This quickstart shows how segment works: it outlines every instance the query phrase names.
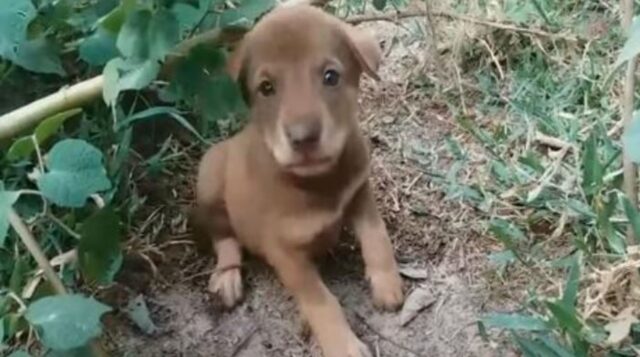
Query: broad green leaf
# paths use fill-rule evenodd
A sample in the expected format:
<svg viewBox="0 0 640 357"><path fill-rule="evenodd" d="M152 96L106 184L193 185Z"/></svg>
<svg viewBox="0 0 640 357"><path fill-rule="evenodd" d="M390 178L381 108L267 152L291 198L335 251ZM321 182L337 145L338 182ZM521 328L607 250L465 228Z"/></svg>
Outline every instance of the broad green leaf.
<svg viewBox="0 0 640 357"><path fill-rule="evenodd" d="M156 61L150 60L139 63L135 63L127 62L121 58L115 58L108 62L103 71L103 74L105 79L103 89L103 99L108 105L112 106L117 99L119 93L126 90L137 90L142 89L151 83L157 76L160 70L160 64Z"/></svg>
<svg viewBox="0 0 640 357"><path fill-rule="evenodd" d="M87 345L82 347L69 350L62 350L58 351L54 350L49 351L44 357L103 357L97 355L92 349L90 345Z"/></svg>
<svg viewBox="0 0 640 357"><path fill-rule="evenodd" d="M57 132L59 128L63 125L66 120L83 111L79 108L75 108L70 110L56 114L42 121L36 128L33 135L40 146L42 144L48 139ZM35 145L31 135L20 138L15 141L10 148L7 154L7 158L11 160L28 159L31 154L35 151Z"/></svg>
<svg viewBox="0 0 640 357"><path fill-rule="evenodd" d="M13 205L17 200L19 196L19 192L13 191L5 191L2 181L0 181L0 248L4 246L4 243L8 232L9 226L9 221L8 217L10 210Z"/></svg>
<svg viewBox="0 0 640 357"><path fill-rule="evenodd" d="M603 174L603 168L598 156L598 144L596 135L593 131L583 146L582 159L582 188L589 197L599 190L602 184Z"/></svg>
<svg viewBox="0 0 640 357"><path fill-rule="evenodd" d="M115 8L110 12L100 19L99 23L100 27L106 30L115 36L119 33L124 22L127 17L131 12L137 8L137 0L121 0L119 6Z"/></svg>
<svg viewBox="0 0 640 357"><path fill-rule="evenodd" d="M636 163L640 163L640 112L635 112L631 122L629 126L624 133L622 137L622 141L624 146L625 155L627 155L632 161ZM640 37L640 33L638 36Z"/></svg>
<svg viewBox="0 0 640 357"><path fill-rule="evenodd" d="M178 21L173 13L167 10L159 9L153 15L150 21L148 30L149 36L150 49L149 58L152 59L162 61L165 57L175 46L180 41L179 25Z"/></svg>
<svg viewBox="0 0 640 357"><path fill-rule="evenodd" d="M567 308L562 304L550 301L546 301L545 304L556 320L561 327L569 332L570 334L578 336L582 329L582 324L578 318L575 309L572 310Z"/></svg>
<svg viewBox="0 0 640 357"><path fill-rule="evenodd" d="M200 104L202 107L203 113L208 119L216 120L224 118L233 113L242 112L246 107L239 87L236 81L226 74L220 74L209 81L208 83L199 94L200 100Z"/></svg>
<svg viewBox="0 0 640 357"><path fill-rule="evenodd" d="M200 0L197 7L181 2L174 4L171 9L178 21L181 33L190 33L200 22L206 14L211 5L212 0ZM217 4L222 0L216 0Z"/></svg>
<svg viewBox="0 0 640 357"><path fill-rule="evenodd" d="M636 16L633 20L631 28L629 32L629 36L626 41L613 67L619 67L621 64L630 60L635 56L637 56L640 52L640 19Z"/></svg>
<svg viewBox="0 0 640 357"><path fill-rule="evenodd" d="M138 296L130 300L125 309L126 313L129 317L144 333L149 334L153 334L158 329L150 317L150 313L143 296L139 294Z"/></svg>
<svg viewBox="0 0 640 357"><path fill-rule="evenodd" d="M387 1L385 0L374 0L372 1L375 8L380 11L384 10L385 6L386 8Z"/></svg>
<svg viewBox="0 0 640 357"><path fill-rule="evenodd" d="M576 305L580 279L581 253L575 253L572 259L573 260L569 271L569 275L566 283L562 299L562 303L568 311L575 311L575 307Z"/></svg>
<svg viewBox="0 0 640 357"><path fill-rule="evenodd" d="M630 200L625 196L623 199L623 204L625 213L634 232L636 237L640 237L640 213L638 212L638 208L634 206Z"/></svg>
<svg viewBox="0 0 640 357"><path fill-rule="evenodd" d="M110 60L118 56L118 51L116 47L116 36L105 30L100 27L98 27L94 33L83 40L79 46L79 55L82 60L93 66L101 66L105 64Z"/></svg>
<svg viewBox="0 0 640 357"><path fill-rule="evenodd" d="M14 51L11 56L7 58L19 66L32 72L66 75L60 60L59 52L56 46L45 38L41 37L23 42L14 48Z"/></svg>
<svg viewBox="0 0 640 357"><path fill-rule="evenodd" d="M529 315L514 313L492 313L482 318L482 322L488 327L498 328L512 330L535 331L544 331L549 330L549 327L545 321L540 318Z"/></svg>
<svg viewBox="0 0 640 357"><path fill-rule="evenodd" d="M23 350L17 350L10 354L8 357L31 357L31 355L25 351Z"/></svg>
<svg viewBox="0 0 640 357"><path fill-rule="evenodd" d="M123 259L120 244L121 237L120 222L119 218L109 205L91 216L83 222L80 231L81 237L78 248L78 258L79 266L85 280L93 283L102 284L107 284L113 282L115 276L122 264Z"/></svg>
<svg viewBox="0 0 640 357"><path fill-rule="evenodd" d="M25 316L29 323L37 329L42 342L46 347L56 350L69 350L82 347L94 338L99 336L102 330L100 319L102 315L113 310L92 298L88 298L81 295L58 295L40 299L30 305L27 310Z"/></svg>
<svg viewBox="0 0 640 357"><path fill-rule="evenodd" d="M118 87L120 91L129 90L139 90L144 88L156 79L161 67L157 61L149 60L140 64L125 66L123 71L120 75L118 82Z"/></svg>
<svg viewBox="0 0 640 357"><path fill-rule="evenodd" d="M129 58L135 61L143 61L149 58L149 49L151 44L149 42L149 25L151 21L152 15L151 11L145 9L141 9L135 11L128 16L123 25L118 35L116 45L121 54L126 58Z"/></svg>
<svg viewBox="0 0 640 357"><path fill-rule="evenodd" d="M110 189L112 185L106 175L106 171L102 164L102 153L96 148L81 139L67 139L56 144L47 155L46 162L48 172L37 178L37 185L45 197L55 204L64 207L83 207L88 197L92 194Z"/></svg>
<svg viewBox="0 0 640 357"><path fill-rule="evenodd" d="M15 0L4 2L0 10L0 56L13 61L15 58L15 49L27 40L27 28L29 24L37 15L36 9L30 0Z"/></svg>
<svg viewBox="0 0 640 357"><path fill-rule="evenodd" d="M214 15L210 21L210 25L215 24L220 27L233 26L249 26L255 22L259 17L275 6L275 0L243 0L240 5L233 9L227 10L220 15Z"/></svg>

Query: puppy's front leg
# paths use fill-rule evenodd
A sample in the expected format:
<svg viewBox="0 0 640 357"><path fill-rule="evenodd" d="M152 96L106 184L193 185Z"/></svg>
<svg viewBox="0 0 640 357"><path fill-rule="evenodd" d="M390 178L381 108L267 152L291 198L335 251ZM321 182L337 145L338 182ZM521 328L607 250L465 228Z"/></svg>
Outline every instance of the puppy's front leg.
<svg viewBox="0 0 640 357"><path fill-rule="evenodd" d="M216 267L210 278L208 290L212 293L219 296L226 307L231 307L238 303L242 297L242 289L241 266L242 255L241 248L237 241L231 237L214 241L214 248L217 258L217 262Z"/></svg>
<svg viewBox="0 0 640 357"><path fill-rule="evenodd" d="M281 281L294 297L304 317L308 323L322 350L325 357L372 357L370 351L356 336L351 329L346 319L337 299L328 289L323 282L316 268L308 257L300 251L278 248L273 249L266 255L269 262L275 269Z"/></svg>
<svg viewBox="0 0 640 357"><path fill-rule="evenodd" d="M360 244L363 257L366 267L366 273L371 283L374 303L377 307L389 310L394 310L400 307L403 302L402 282L398 270L392 245L388 235L386 227L377 208L369 182L366 182L358 191L351 204L348 214L347 220L351 225Z"/></svg>

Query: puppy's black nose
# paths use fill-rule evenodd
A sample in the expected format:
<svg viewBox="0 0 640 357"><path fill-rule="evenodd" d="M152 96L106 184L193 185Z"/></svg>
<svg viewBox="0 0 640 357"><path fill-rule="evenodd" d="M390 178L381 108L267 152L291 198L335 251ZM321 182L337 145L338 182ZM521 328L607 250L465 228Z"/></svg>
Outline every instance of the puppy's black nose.
<svg viewBox="0 0 640 357"><path fill-rule="evenodd" d="M320 141L322 128L320 121L316 120L308 121L296 123L292 123L286 126L285 131L287 137L292 148L297 151L309 151L315 149L318 145Z"/></svg>

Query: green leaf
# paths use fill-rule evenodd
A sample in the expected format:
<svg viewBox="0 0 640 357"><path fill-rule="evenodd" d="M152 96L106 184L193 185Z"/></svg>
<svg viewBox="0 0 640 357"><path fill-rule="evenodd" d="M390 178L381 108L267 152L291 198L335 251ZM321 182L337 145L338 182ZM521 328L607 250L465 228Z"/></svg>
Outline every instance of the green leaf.
<svg viewBox="0 0 640 357"><path fill-rule="evenodd" d="M8 357L31 357L31 355L25 351L23 350L17 350L10 354Z"/></svg>
<svg viewBox="0 0 640 357"><path fill-rule="evenodd" d="M128 62L120 58L115 58L108 62L103 71L103 74L105 79L103 89L103 98L106 104L110 106L114 105L120 92L127 90L138 90L142 89L151 83L157 76L160 70L160 65L158 62L151 60L140 63L134 63Z"/></svg>
<svg viewBox="0 0 640 357"><path fill-rule="evenodd" d="M82 347L74 349L68 350L61 350L57 351L55 350L51 350L43 357L102 357L97 355L92 349L90 345L87 345Z"/></svg>
<svg viewBox="0 0 640 357"><path fill-rule="evenodd" d="M37 185L45 197L55 204L64 207L83 207L88 197L92 194L110 189L112 185L106 175L106 171L102 164L102 153L97 149L83 140L73 139L66 139L56 144L47 155L46 162L48 172L37 178Z"/></svg>
<svg viewBox="0 0 640 357"><path fill-rule="evenodd" d="M42 121L36 128L33 135L40 146L42 144L48 139L56 133L66 120L83 111L79 108L75 108L70 110L56 114ZM20 138L14 142L7 153L7 158L11 160L28 159L31 154L35 151L35 145L31 135Z"/></svg>
<svg viewBox="0 0 640 357"><path fill-rule="evenodd" d="M580 275L581 257L580 253L576 253L572 258L572 263L569 272L569 276L566 283L562 299L562 303L568 311L575 311L575 307L576 305L580 279Z"/></svg>
<svg viewBox="0 0 640 357"><path fill-rule="evenodd" d="M622 137L622 141L624 146L625 155L627 155L632 161L636 163L640 163L640 112L636 111L629 126L625 131ZM640 37L640 33L638 36Z"/></svg>
<svg viewBox="0 0 640 357"><path fill-rule="evenodd" d="M4 246L4 244L8 231L10 225L8 217L10 210L13 205L17 200L19 196L19 192L13 191L5 191L2 181L0 181L0 248Z"/></svg>
<svg viewBox="0 0 640 357"><path fill-rule="evenodd" d="M516 242L526 241L526 236L520 229L510 222L502 219L495 219L490 222L489 230L509 249L513 251L516 246Z"/></svg>
<svg viewBox="0 0 640 357"><path fill-rule="evenodd" d="M94 33L83 40L79 46L79 55L82 60L93 66L101 66L105 64L110 60L118 56L118 51L116 45L116 36L105 30L100 27L98 27Z"/></svg>
<svg viewBox="0 0 640 357"><path fill-rule="evenodd" d="M504 250L504 251L492 253L488 256L489 260L494 264L501 268L515 261L516 257L514 253L510 250Z"/></svg>
<svg viewBox="0 0 640 357"><path fill-rule="evenodd" d="M144 333L149 334L153 334L157 329L156 325L153 322L150 317L150 313L142 295L138 295L137 297L129 301L125 310L126 313L129 317Z"/></svg>
<svg viewBox="0 0 640 357"><path fill-rule="evenodd" d="M589 197L599 190L602 184L603 176L603 168L598 156L598 143L595 133L591 133L591 134L584 144L582 158L582 188Z"/></svg>
<svg viewBox="0 0 640 357"><path fill-rule="evenodd" d="M175 120L187 130L191 132L197 138L203 142L207 142L206 141L178 110L173 107L151 107L132 115L117 123L116 128L117 130L121 130L130 126L134 123L145 119L149 119L159 115L168 115L175 119Z"/></svg>
<svg viewBox="0 0 640 357"><path fill-rule="evenodd" d="M221 119L233 113L242 112L246 107L239 87L236 81L226 74L220 74L210 80L199 94L200 100L200 104L202 107L203 113L208 119L215 120Z"/></svg>
<svg viewBox="0 0 640 357"><path fill-rule="evenodd" d="M66 75L60 60L58 48L51 42L42 36L41 38L30 40L22 43L16 47L12 57L7 57L12 61L21 67L33 72Z"/></svg>
<svg viewBox="0 0 640 357"><path fill-rule="evenodd" d="M149 30L148 28L150 48L149 58L162 61L165 57L175 46L180 41L179 24L177 18L171 11L160 9L155 12L149 24Z"/></svg>
<svg viewBox="0 0 640 357"><path fill-rule="evenodd" d="M4 342L7 336L6 337L5 330L5 323L4 318L0 318L0 349L1 351Z"/></svg>
<svg viewBox="0 0 640 357"><path fill-rule="evenodd" d="M543 320L534 316L515 313L492 313L482 318L482 322L488 327L498 328L512 330L535 331L544 331L549 330L548 324Z"/></svg>
<svg viewBox="0 0 640 357"><path fill-rule="evenodd" d="M623 199L623 204L625 213L634 232L636 237L640 237L640 213L638 212L638 208L634 206L630 200L625 196Z"/></svg>
<svg viewBox="0 0 640 357"><path fill-rule="evenodd" d="M0 56L27 70L43 73L54 73L62 75L64 74L59 58L57 49L45 37L33 38L31 39L27 37L27 31L29 24L36 18L37 13L35 8L30 0L16 0L7 2L3 5L0 11Z"/></svg>
<svg viewBox="0 0 640 357"><path fill-rule="evenodd" d="M11 1L5 1L0 11L0 56L13 61L15 58L15 49L27 40L27 28L29 24L37 15L36 9L30 0L15 0Z"/></svg>
<svg viewBox="0 0 640 357"><path fill-rule="evenodd" d="M149 60L158 61L164 60L164 58L180 40L180 30L178 21L174 13L161 8L153 13L145 9L137 10L130 15L125 22L117 38L116 45L121 54L127 59L135 63Z"/></svg>
<svg viewBox="0 0 640 357"><path fill-rule="evenodd" d="M145 9L141 9L135 11L128 16L123 25L118 36L116 43L117 48L124 57L132 59L136 61L143 61L149 58L149 24L151 21L152 15L151 11Z"/></svg>
<svg viewBox="0 0 640 357"><path fill-rule="evenodd" d="M102 315L113 310L92 298L88 298L81 295L58 295L40 299L30 305L27 310L25 316L29 323L37 329L42 342L46 347L56 350L69 350L82 347L95 337L99 336L102 330L100 319Z"/></svg>
<svg viewBox="0 0 640 357"><path fill-rule="evenodd" d="M386 8L387 1L385 0L373 0L373 4L376 9L380 11L384 10L385 6Z"/></svg>
<svg viewBox="0 0 640 357"><path fill-rule="evenodd" d="M561 327L569 332L570 334L578 336L582 329L582 324L578 318L575 309L569 309L562 304L557 303L549 301L548 300L545 304L556 320Z"/></svg>
<svg viewBox="0 0 640 357"><path fill-rule="evenodd" d="M131 12L137 8L137 0L121 0L120 5L112 10L102 18L99 22L100 27L111 33L113 36L117 35L120 31L125 20Z"/></svg>
<svg viewBox="0 0 640 357"><path fill-rule="evenodd" d="M31 266L27 257L25 256L17 256L14 262L13 270L10 279L8 288L15 293L20 293L24 285L26 276L31 270Z"/></svg>
<svg viewBox="0 0 640 357"><path fill-rule="evenodd" d="M516 334L513 334L513 337L517 345L522 352L524 357L559 357L559 355L555 353L555 351L551 349L541 341L533 340L526 338L521 337Z"/></svg>
<svg viewBox="0 0 640 357"><path fill-rule="evenodd" d="M233 9L227 10L220 15L214 15L211 20L209 20L211 26L216 23L218 27L237 26L249 26L255 22L259 17L275 6L275 0L243 0L239 6Z"/></svg>
<svg viewBox="0 0 640 357"><path fill-rule="evenodd" d="M83 222L80 231L81 237L78 248L78 258L80 270L87 281L99 284L108 284L113 282L115 276L121 267L123 258L120 243L121 238L120 221L112 207L107 206L91 216Z"/></svg>
<svg viewBox="0 0 640 357"><path fill-rule="evenodd" d="M640 53L640 19L636 16L633 20L632 26L629 32L629 36L624 45L613 67L618 67L623 63L628 61Z"/></svg>

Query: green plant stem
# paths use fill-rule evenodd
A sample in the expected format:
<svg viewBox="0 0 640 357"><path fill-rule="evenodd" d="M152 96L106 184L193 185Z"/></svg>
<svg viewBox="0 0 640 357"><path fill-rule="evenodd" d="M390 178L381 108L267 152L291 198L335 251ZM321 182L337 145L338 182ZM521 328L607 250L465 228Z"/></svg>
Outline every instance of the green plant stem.
<svg viewBox="0 0 640 357"><path fill-rule="evenodd" d="M9 222L20 238L22 242L36 261L39 267L42 269L45 276L50 283L56 293L61 295L68 293L61 280L55 272L49 262L32 233L21 218L12 207L9 212Z"/></svg>
<svg viewBox="0 0 640 357"><path fill-rule="evenodd" d="M42 270L45 276L51 285L54 291L58 295L63 295L67 294L67 290L61 280L55 272L52 267L29 228L26 225L22 219L12 207L9 211L9 220L10 224L16 232L27 249L36 261L38 265ZM90 345L93 357L107 357L108 355L97 341L92 341Z"/></svg>

